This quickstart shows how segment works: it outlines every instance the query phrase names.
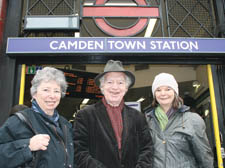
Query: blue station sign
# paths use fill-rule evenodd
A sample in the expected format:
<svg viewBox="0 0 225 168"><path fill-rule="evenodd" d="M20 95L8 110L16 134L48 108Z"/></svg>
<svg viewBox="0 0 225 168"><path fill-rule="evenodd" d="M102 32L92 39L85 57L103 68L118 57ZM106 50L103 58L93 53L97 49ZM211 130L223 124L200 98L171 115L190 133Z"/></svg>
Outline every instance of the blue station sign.
<svg viewBox="0 0 225 168"><path fill-rule="evenodd" d="M13 54L39 54L46 53L54 54L63 53L73 54L82 53L191 53L225 53L225 39L219 38L135 38L137 37L119 38L116 37L112 38L95 38L85 37L83 38L8 38L6 53L10 55Z"/></svg>

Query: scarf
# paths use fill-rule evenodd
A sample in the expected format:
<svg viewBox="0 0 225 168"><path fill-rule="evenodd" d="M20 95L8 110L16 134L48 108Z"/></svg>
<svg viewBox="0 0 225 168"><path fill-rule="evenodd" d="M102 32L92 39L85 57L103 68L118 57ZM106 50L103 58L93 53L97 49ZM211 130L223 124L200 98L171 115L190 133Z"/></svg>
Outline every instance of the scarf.
<svg viewBox="0 0 225 168"><path fill-rule="evenodd" d="M118 144L118 148L119 152L121 152L122 144L122 135L123 127L122 114L122 110L124 106L124 101L121 101L120 105L116 107L114 107L110 105L106 102L105 98L103 97L102 101L105 106L107 110L108 115L110 119L115 136Z"/></svg>
<svg viewBox="0 0 225 168"><path fill-rule="evenodd" d="M160 106L157 106L155 110L155 114L157 119L158 119L160 126L161 130L164 131L168 122L168 116L167 115Z"/></svg>
<svg viewBox="0 0 225 168"><path fill-rule="evenodd" d="M48 118L51 122L52 120L52 122L57 128L59 125L58 119L59 121L59 115L57 110L55 108L53 116L50 116L45 113L40 107L34 98L32 101L32 108L35 112L40 113L43 117Z"/></svg>

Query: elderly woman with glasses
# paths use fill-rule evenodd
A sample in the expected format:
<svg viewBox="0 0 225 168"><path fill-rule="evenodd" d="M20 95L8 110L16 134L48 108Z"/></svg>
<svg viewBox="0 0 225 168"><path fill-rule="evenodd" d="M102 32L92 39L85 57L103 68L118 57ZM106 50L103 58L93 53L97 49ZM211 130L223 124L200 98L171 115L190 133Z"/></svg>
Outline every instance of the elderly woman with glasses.
<svg viewBox="0 0 225 168"><path fill-rule="evenodd" d="M30 90L32 98L32 107L22 111L22 115L30 122L30 127L29 127L15 115L11 116L0 129L0 165L5 168L26 167L34 167L59 168L69 168L73 167L73 153L74 148L73 147L72 126L66 119L60 116L56 108L59 104L61 98L66 94L67 84L63 72L55 68L50 67L46 67L41 70L38 70L32 81L32 86ZM32 131L35 130L36 134Z"/></svg>

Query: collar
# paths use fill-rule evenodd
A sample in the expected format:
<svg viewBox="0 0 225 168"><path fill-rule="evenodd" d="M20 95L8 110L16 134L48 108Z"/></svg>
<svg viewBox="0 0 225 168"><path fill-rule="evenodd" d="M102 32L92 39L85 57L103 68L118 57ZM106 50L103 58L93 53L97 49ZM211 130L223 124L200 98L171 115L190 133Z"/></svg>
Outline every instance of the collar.
<svg viewBox="0 0 225 168"><path fill-rule="evenodd" d="M35 99L33 99L32 102L32 107L31 107L35 112L39 113L45 118L49 119L51 121L57 126L59 125L58 121L59 119L59 115L57 110L55 108L53 116L50 116L45 113L40 107Z"/></svg>
<svg viewBox="0 0 225 168"><path fill-rule="evenodd" d="M121 101L119 105L120 106L113 106L107 103L106 99L105 98L104 96L102 99L102 101L105 107L112 108L113 109L117 109L117 108L121 110L123 109L124 105L124 100Z"/></svg>
<svg viewBox="0 0 225 168"><path fill-rule="evenodd" d="M190 111L190 107L185 105L182 105L177 111L177 112L184 113ZM154 114L155 108L151 108L145 112L145 116L148 117L154 117Z"/></svg>

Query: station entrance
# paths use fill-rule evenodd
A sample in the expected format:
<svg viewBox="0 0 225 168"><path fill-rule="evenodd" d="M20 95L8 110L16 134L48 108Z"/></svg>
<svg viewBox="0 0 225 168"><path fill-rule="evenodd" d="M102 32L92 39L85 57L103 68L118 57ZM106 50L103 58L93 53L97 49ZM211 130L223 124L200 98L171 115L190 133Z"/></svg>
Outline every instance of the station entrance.
<svg viewBox="0 0 225 168"><path fill-rule="evenodd" d="M151 85L155 75L161 72L167 72L174 75L179 84L180 95L184 100L187 105L191 106L192 110L202 116L206 123L207 127L207 133L215 155L216 161L218 161L218 166L222 164L222 156L224 156L224 146L223 142L224 132L224 113L223 109L224 93L224 55L225 51L223 46L225 39L162 38L9 38L6 54L11 58L16 60L17 68L21 70L21 74L16 83L17 87L20 88L19 96L19 102L28 105L31 99L29 96L29 86L24 85L29 84L35 71L45 66L53 66L64 71L68 79L72 76L76 77L68 91L66 98L62 99L61 103L58 108L60 113L72 122L78 111L85 106L97 102L102 96L98 89L94 86L93 79L98 73L103 72L105 63L110 59L122 61L126 69L134 73L136 77L136 82L133 88L130 89L125 98L125 102L140 104L140 111L144 112L149 109L152 100ZM86 105L82 103L84 99L90 99ZM181 44L180 47L174 47L174 43ZM74 45L79 43L83 45Z"/></svg>
<svg viewBox="0 0 225 168"><path fill-rule="evenodd" d="M152 98L151 85L155 76L159 73L164 72L170 73L174 75L179 85L179 95L184 99L184 104L190 106L192 112L197 113L203 118L206 124L206 130L211 147L214 151L214 155L216 156L216 144L215 142L213 125L210 96L207 67L206 65L187 65L183 64L179 65L163 64L126 64L125 61L124 68L134 73L136 78L136 83L128 92L125 97L125 102L135 104L140 108L139 110L143 113L150 109ZM96 75L104 70L104 64L85 64L81 65L63 64L34 64L25 66L25 75L24 98L23 104L30 106L31 101L30 90L30 83L36 71L46 66L56 67L64 72L66 76L69 87L66 96L62 99L60 104L57 109L61 115L68 119L68 121L73 122L77 112L81 109L100 100L102 96L99 89L94 85L93 80ZM83 103L85 99L87 103Z"/></svg>

